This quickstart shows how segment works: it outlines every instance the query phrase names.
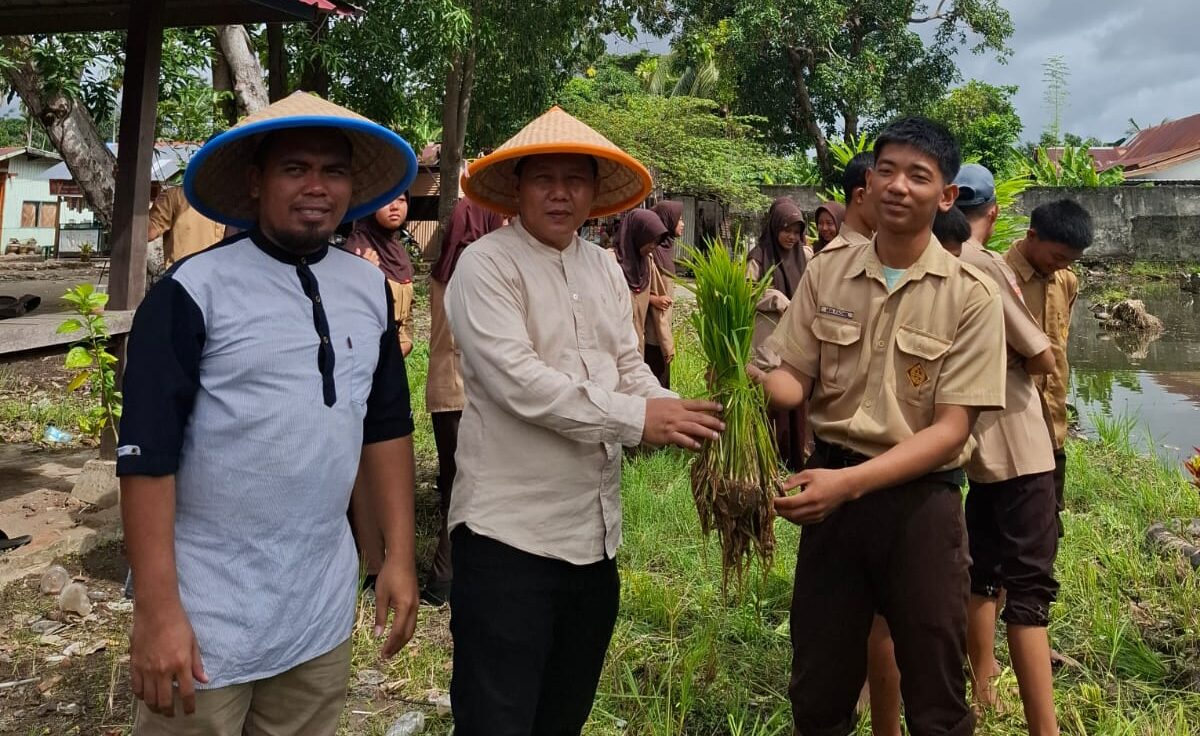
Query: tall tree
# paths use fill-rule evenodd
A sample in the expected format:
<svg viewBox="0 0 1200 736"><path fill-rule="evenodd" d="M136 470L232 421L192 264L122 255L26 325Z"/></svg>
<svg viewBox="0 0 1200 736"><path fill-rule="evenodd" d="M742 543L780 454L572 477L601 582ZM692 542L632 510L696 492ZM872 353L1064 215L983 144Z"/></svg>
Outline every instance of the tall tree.
<svg viewBox="0 0 1200 736"><path fill-rule="evenodd" d="M1056 144L1062 140L1062 114L1066 107L1069 93L1068 89L1069 67L1062 55L1055 55L1046 59L1043 65L1043 81L1045 85L1043 99L1046 108L1051 115L1045 131L1047 138Z"/></svg>
<svg viewBox="0 0 1200 736"><path fill-rule="evenodd" d="M966 84L951 90L929 108L929 116L946 124L959 140L965 156L974 158L999 176L1010 168L1023 125L1011 99L1019 89L1015 86L995 86L976 80L972 80Z"/></svg>
<svg viewBox="0 0 1200 736"><path fill-rule="evenodd" d="M815 148L821 171L828 177L834 170L827 137L839 128L845 140L854 140L865 125L870 126L900 112L920 112L937 100L958 75L952 57L973 33L972 51L1007 55L1006 41L1013 31L1010 16L997 0L940 0L934 8L919 0L683 0L683 34L703 32L724 21L732 28L725 51L737 70L738 111L760 115L773 122L769 132L779 144ZM927 25L936 26L930 41L925 41L916 28Z"/></svg>

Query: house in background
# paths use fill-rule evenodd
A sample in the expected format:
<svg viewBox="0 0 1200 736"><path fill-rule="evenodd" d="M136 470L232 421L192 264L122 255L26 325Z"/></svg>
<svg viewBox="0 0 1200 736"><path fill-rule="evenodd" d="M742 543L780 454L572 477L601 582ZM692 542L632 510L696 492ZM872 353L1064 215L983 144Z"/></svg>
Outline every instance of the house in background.
<svg viewBox="0 0 1200 736"><path fill-rule="evenodd" d="M60 225L64 223L90 222L94 217L85 207L75 211L64 208L61 198L51 193L50 183L43 175L62 160L57 153L24 147L0 148L0 253L13 239L22 244L29 240L35 241L38 247L54 246Z"/></svg>
<svg viewBox="0 0 1200 736"><path fill-rule="evenodd" d="M1200 182L1200 113L1142 129L1119 146L1095 147L1088 149L1100 171L1121 165L1128 180L1184 183ZM1062 147L1045 149L1051 161L1059 161L1063 152Z"/></svg>

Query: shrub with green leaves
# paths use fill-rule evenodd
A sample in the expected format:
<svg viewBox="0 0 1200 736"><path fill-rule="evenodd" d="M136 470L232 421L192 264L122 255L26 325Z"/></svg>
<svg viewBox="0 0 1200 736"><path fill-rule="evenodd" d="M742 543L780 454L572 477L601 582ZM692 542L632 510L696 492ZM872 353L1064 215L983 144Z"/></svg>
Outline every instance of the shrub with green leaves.
<svg viewBox="0 0 1200 736"><path fill-rule="evenodd" d="M121 395L115 384L115 365L118 359L106 349L110 335L102 312L108 300L108 294L96 291L91 283L82 283L68 290L63 297L73 308L74 315L59 325L57 332L63 335L83 330L85 335L70 348L65 359L65 367L76 372L67 387L68 392L76 391L86 384L93 405L78 419L79 431L98 440L105 430L112 432L115 440L117 423L121 415Z"/></svg>
<svg viewBox="0 0 1200 736"><path fill-rule="evenodd" d="M740 586L754 556L760 558L764 572L770 569L775 544L773 498L781 493L779 455L771 427L764 390L750 379L745 369L751 358L756 305L770 283L770 272L757 281L747 279L747 254L743 248L735 255L718 240L702 252L688 247L685 265L695 276L696 309L691 318L706 362L712 397L723 406L724 432L715 440L706 441L691 469L691 484L703 534L718 533L722 550L723 588L732 572Z"/></svg>

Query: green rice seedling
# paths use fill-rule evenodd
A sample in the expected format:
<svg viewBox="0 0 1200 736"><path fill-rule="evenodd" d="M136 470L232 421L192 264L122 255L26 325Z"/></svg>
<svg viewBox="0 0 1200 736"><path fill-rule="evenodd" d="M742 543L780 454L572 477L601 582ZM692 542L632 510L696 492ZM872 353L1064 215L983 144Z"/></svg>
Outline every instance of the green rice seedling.
<svg viewBox="0 0 1200 736"><path fill-rule="evenodd" d="M707 367L710 393L723 407L724 433L716 440L706 441L691 469L691 484L703 534L718 533L722 550L722 586L724 591L732 572L740 587L755 555L761 560L764 572L769 570L775 545L772 499L781 493L780 462L767 411L766 399L762 387L751 381L745 369L751 358L756 305L769 283L770 273L756 282L747 279L747 255L743 249L734 254L720 241L711 242L705 251L688 249L685 264L695 277L696 308L691 318Z"/></svg>

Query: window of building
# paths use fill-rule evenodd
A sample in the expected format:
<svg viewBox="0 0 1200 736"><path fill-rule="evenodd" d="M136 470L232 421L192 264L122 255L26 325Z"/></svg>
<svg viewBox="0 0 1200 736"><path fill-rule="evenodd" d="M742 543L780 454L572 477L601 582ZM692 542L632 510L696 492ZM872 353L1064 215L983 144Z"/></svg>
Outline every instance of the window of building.
<svg viewBox="0 0 1200 736"><path fill-rule="evenodd" d="M33 202L27 201L22 204L20 223L21 228L55 228L58 218L58 202Z"/></svg>

